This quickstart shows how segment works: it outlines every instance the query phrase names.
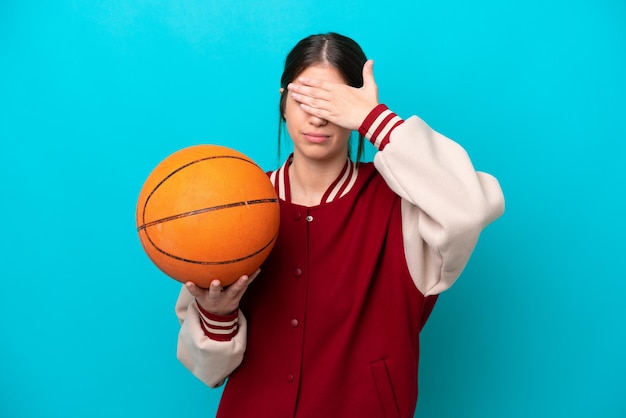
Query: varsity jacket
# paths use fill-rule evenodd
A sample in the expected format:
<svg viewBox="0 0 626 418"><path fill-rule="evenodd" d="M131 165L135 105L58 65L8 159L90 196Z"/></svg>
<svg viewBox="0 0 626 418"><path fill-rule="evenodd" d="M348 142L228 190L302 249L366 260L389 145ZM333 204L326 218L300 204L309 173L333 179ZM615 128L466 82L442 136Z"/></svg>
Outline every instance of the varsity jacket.
<svg viewBox="0 0 626 418"><path fill-rule="evenodd" d="M359 131L379 149L372 163L356 164L349 160L318 206L306 207L291 203L288 170L289 161L269 175L280 198L281 225L275 247L241 300L239 310L229 317L215 316L201 309L183 286L176 307L181 326L178 345L178 359L209 387L219 386L227 379L217 416L221 418L344 417L412 417L416 407L419 348L419 334L439 295L457 279L470 257L481 231L504 212L504 199L496 178L475 170L465 151L456 143L438 133L416 116L404 121L382 104L369 114Z"/></svg>

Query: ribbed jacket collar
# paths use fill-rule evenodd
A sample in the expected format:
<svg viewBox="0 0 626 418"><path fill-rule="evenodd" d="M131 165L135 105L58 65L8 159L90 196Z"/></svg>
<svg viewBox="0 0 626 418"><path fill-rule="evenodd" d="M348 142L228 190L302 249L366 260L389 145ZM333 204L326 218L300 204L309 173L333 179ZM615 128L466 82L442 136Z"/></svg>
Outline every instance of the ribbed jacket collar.
<svg viewBox="0 0 626 418"><path fill-rule="evenodd" d="M358 166L348 158L342 170L333 183L328 187L321 200L320 204L324 204L329 203L342 197L348 193L354 185L358 176ZM291 203L291 198L289 176L289 167L293 159L292 153L287 160L276 170L270 174L270 179L280 199L287 202Z"/></svg>

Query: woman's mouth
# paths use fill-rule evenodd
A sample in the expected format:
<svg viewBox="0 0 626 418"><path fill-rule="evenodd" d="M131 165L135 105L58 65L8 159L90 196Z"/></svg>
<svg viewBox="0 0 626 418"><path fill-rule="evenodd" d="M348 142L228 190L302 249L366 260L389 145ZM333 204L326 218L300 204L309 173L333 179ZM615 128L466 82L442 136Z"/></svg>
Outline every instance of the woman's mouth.
<svg viewBox="0 0 626 418"><path fill-rule="evenodd" d="M330 136L328 135L319 134L315 133L304 133L303 135L309 142L316 143L322 143L326 141L327 141Z"/></svg>

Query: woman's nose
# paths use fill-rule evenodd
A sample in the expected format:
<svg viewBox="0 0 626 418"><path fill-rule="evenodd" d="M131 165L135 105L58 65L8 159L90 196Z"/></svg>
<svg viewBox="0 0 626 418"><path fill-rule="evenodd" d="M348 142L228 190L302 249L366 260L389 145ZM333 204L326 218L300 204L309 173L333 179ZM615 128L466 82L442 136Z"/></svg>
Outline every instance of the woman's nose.
<svg viewBox="0 0 626 418"><path fill-rule="evenodd" d="M318 127L324 126L328 123L327 120L323 119L313 115L311 115L310 114L309 121L313 126Z"/></svg>

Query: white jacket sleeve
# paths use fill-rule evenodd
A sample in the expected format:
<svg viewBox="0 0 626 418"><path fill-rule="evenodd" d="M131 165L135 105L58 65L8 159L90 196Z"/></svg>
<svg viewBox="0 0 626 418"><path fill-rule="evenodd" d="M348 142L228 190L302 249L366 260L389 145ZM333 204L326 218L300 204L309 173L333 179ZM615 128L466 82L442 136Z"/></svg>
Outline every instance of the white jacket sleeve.
<svg viewBox="0 0 626 418"><path fill-rule="evenodd" d="M379 105L367 118L359 130L379 149L374 159L375 166L392 190L402 198L402 212L404 251L409 270L418 289L426 296L440 293L451 286L465 267L483 229L504 212L504 198L499 183L493 176L475 170L465 150L457 143L434 131L423 121L415 116L403 121L383 105Z"/></svg>
<svg viewBox="0 0 626 418"><path fill-rule="evenodd" d="M177 357L195 376L207 385L214 388L220 386L233 370L237 368L242 361L246 345L246 319L239 310L231 317L223 317L213 316L201 310L193 297L183 285L176 304L176 314L181 325L178 338Z"/></svg>

